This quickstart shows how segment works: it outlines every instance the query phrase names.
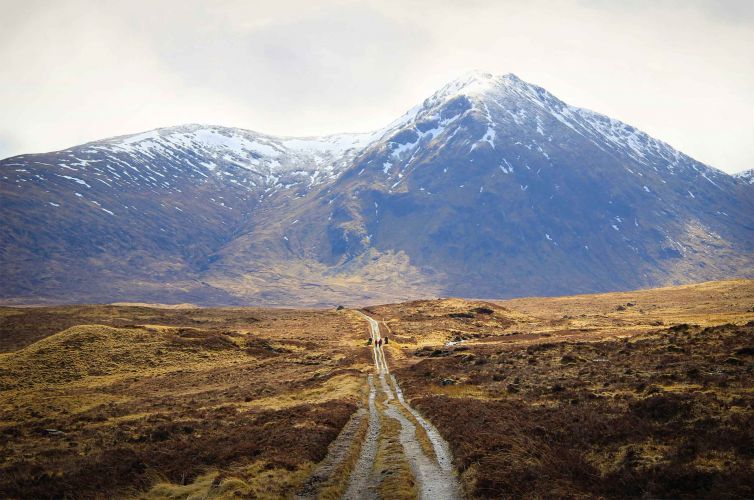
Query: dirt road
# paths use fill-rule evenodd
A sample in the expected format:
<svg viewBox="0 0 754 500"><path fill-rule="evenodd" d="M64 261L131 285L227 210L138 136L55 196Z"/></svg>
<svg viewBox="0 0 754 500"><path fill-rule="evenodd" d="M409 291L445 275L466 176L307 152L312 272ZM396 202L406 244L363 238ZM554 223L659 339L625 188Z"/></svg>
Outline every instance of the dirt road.
<svg viewBox="0 0 754 500"><path fill-rule="evenodd" d="M373 377L369 378L370 387L369 408L369 426L366 438L362 446L360 456L352 472L345 498L351 499L364 498L378 498L381 479L374 468L376 451L380 448L380 441L386 439L381 430L381 423L388 419L394 419L400 426L399 439L402 449L402 457L388 456L388 463L382 465L383 469L391 467L390 460L398 462L405 460L409 464L411 473L414 478L416 492L421 499L452 499L461 498L461 489L452 468L452 460L448 445L433 426L405 401L403 394L395 378L390 374L388 364L382 346L377 345L381 337L378 321L360 312L359 313L369 322L376 373L379 380L381 404L376 404L376 390Z"/></svg>

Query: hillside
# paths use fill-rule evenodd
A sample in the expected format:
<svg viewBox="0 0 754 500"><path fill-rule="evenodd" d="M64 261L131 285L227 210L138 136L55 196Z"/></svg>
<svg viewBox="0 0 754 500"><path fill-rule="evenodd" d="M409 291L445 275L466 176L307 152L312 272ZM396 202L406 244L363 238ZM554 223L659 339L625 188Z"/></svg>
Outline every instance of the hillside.
<svg viewBox="0 0 754 500"><path fill-rule="evenodd" d="M188 302L200 304L335 305L443 296L485 297L567 294L630 289L754 275L754 200L746 176L733 177L699 162L625 123L565 103L545 90L511 75L497 76L475 72L450 83L389 125L372 133L298 139L272 136L238 129L193 125L98 141L58 152L14 157L0 162L0 242L3 269L0 296L7 303L82 302Z"/></svg>

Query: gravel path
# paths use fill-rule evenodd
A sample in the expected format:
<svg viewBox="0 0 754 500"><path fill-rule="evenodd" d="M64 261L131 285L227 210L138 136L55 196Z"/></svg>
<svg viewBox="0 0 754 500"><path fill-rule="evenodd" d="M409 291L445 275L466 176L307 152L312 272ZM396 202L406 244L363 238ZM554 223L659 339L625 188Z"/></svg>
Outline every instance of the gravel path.
<svg viewBox="0 0 754 500"><path fill-rule="evenodd" d="M368 417L368 428L359 452L359 456L349 477L347 489L342 498L350 500L378 499L381 478L375 469L375 463L382 440L386 439L381 428L381 418L392 418L401 425L398 437L404 454L399 460L405 458L414 476L419 497L424 500L453 500L462 498L461 489L452 467L452 458L449 447L436 428L407 403L401 389L394 376L390 374L384 350L376 345L381 336L378 322L365 314L358 312L369 322L374 363L383 399L381 405L376 404L378 392L373 375L368 376L369 393L368 408L358 410L331 445L327 455L295 497L300 500L317 498L319 491L348 456L363 419ZM417 437L420 426L425 432L433 448L434 457L428 456ZM392 457L382 457L388 460Z"/></svg>
<svg viewBox="0 0 754 500"><path fill-rule="evenodd" d="M370 499L377 498L377 490L378 484L375 477L373 468L378 448L380 433L380 419L376 403L376 390L372 375L368 376L368 381L370 389L369 400L369 420L367 434L362 444L360 454L349 479L349 486L343 498L348 499Z"/></svg>
<svg viewBox="0 0 754 500"><path fill-rule="evenodd" d="M390 373L384 352L381 347L377 347L377 340L381 339L378 321L360 312L369 323L373 342L372 348L381 389L385 397L386 409L383 413L388 417L397 420L401 426L399 437L406 457L416 480L420 498L430 500L461 499L461 489L452 468L452 459L448 445L435 428L406 402L402 392L394 377ZM417 438L417 424L423 428L432 444L437 460L426 455Z"/></svg>

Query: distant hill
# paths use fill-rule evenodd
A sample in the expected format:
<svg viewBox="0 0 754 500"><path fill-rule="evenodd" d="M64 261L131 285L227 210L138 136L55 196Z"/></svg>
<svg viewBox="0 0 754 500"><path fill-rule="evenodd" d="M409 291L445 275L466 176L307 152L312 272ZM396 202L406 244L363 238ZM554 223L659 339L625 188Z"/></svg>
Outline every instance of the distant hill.
<svg viewBox="0 0 754 500"><path fill-rule="evenodd" d="M595 112L569 106L545 90L511 75L497 76L474 72L450 83L387 127L371 133L308 138L281 138L239 129L190 125L99 141L52 153L17 156L0 161L0 244L3 274L0 295L6 302L188 302L200 304L329 305L440 296L489 297L565 294L628 289L732 277L754 276L754 202L751 173L731 176L703 164L628 125Z"/></svg>

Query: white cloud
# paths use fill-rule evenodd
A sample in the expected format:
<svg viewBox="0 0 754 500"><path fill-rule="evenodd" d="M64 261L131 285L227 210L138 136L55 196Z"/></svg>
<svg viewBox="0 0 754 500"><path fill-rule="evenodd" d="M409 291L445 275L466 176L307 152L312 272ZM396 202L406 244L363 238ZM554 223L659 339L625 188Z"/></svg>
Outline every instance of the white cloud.
<svg viewBox="0 0 754 500"><path fill-rule="evenodd" d="M213 123L279 134L303 135L375 129L389 122L449 80L474 67L497 73L511 72L544 87L571 104L587 107L629 122L701 160L729 172L754 167L754 55L754 11L750 2L665 1L661 2L578 0L555 2L531 1L319 1L279 2L201 1L122 2L106 1L28 2L0 0L6 28L0 34L0 110L0 156L56 149L99 138L189 122Z"/></svg>

